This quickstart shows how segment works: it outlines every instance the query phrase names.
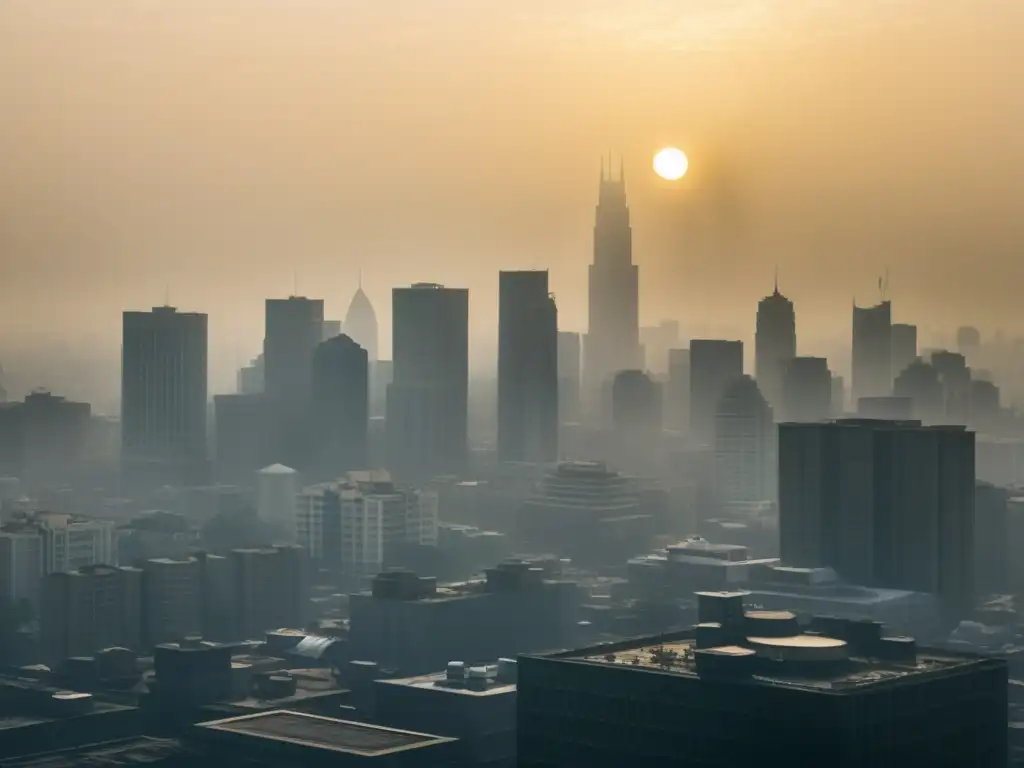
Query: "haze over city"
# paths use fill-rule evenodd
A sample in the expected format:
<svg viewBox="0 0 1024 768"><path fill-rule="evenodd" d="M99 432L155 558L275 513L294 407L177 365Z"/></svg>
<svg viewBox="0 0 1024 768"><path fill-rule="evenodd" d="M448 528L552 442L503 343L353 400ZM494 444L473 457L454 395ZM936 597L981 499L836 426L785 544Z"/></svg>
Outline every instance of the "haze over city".
<svg viewBox="0 0 1024 768"><path fill-rule="evenodd" d="M805 353L830 353L845 340L851 298L874 302L877 278L888 267L898 316L918 319L939 342L964 321L1013 335L1024 231L1019 215L1024 159L1017 136L1024 103L1012 76L1024 62L1015 38L1024 8L996 1L822 3L803 0L464 3L271 1L165 2L16 0L0 6L0 94L0 362L8 368L32 346L65 344L65 357L107 359L111 373L84 394L108 402L114 394L120 311L164 302L210 314L212 391L229 391L235 369L260 349L262 299L294 291L326 298L328 315L342 313L360 273L381 320L382 354L390 353L390 287L427 278L470 289L474 369L493 367L497 269L548 268L562 327L585 330L586 278L599 156L625 158L645 324L675 316L686 333L749 337L752 303L769 288L776 265L787 294L798 300ZM650 170L651 153L665 144L681 146L691 158L691 172L679 183L662 182ZM52 361L33 365L18 387L81 388L83 379Z"/></svg>

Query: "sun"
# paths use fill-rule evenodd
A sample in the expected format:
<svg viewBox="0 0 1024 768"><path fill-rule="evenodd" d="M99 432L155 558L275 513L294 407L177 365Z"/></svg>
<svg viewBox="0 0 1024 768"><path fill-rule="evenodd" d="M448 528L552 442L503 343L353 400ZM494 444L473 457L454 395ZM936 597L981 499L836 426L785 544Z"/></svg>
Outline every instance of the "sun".
<svg viewBox="0 0 1024 768"><path fill-rule="evenodd" d="M655 154L653 161L653 167L656 173L664 179L674 181L683 177L687 173L689 162L683 151L674 147L668 147L660 150Z"/></svg>

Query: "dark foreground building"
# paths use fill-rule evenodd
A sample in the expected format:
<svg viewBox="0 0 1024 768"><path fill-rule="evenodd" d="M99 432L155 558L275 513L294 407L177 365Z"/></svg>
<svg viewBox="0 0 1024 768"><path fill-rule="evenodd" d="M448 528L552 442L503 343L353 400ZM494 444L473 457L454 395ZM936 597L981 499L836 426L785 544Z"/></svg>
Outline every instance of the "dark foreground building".
<svg viewBox="0 0 1024 768"><path fill-rule="evenodd" d="M727 768L749 765L784 765L788 768L894 768L914 765L935 768L1003 768L1007 761L1007 667L1003 660L915 647L913 639L883 637L879 623L818 619L813 633L804 634L789 612L743 611L743 593L700 593L701 622L694 630L539 656L520 657L518 668L518 756L520 768L656 766L663 768Z"/></svg>

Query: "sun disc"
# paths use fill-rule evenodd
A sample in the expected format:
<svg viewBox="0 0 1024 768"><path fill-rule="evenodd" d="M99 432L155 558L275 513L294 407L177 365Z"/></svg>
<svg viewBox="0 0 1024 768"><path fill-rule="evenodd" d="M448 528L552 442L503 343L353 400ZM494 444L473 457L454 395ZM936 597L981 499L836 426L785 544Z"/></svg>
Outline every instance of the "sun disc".
<svg viewBox="0 0 1024 768"><path fill-rule="evenodd" d="M653 167L656 173L664 179L674 181L683 177L688 169L688 160L686 156L680 149L673 147L668 147L662 149L655 154L653 162Z"/></svg>

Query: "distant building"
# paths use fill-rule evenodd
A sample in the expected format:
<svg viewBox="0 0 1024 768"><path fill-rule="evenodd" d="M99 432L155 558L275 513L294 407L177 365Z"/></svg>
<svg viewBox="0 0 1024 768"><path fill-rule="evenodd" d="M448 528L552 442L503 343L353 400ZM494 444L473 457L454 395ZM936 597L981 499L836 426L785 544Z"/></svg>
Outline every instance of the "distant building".
<svg viewBox="0 0 1024 768"><path fill-rule="evenodd" d="M117 647L139 650L142 644L141 629L141 596L142 572L136 568L95 565L66 572L52 573L43 579L40 618L40 643L44 658L51 663L75 656L90 656L103 649Z"/></svg>
<svg viewBox="0 0 1024 768"><path fill-rule="evenodd" d="M265 393L275 400L304 402L309 399L311 392L312 361L315 349L322 339L322 327L324 320L324 300L292 296L286 299L267 299L265 310L264 362L265 372Z"/></svg>
<svg viewBox="0 0 1024 768"><path fill-rule="evenodd" d="M918 358L903 368L894 381L894 396L911 400L913 417L925 424L941 424L945 418L945 395L943 385L938 372L932 365Z"/></svg>
<svg viewBox="0 0 1024 768"><path fill-rule="evenodd" d="M767 403L754 379L747 375L731 381L716 406L713 471L716 502L726 507L736 503L771 501L775 499L776 457L776 435L771 406Z"/></svg>
<svg viewBox="0 0 1024 768"><path fill-rule="evenodd" d="M893 378L892 367L892 338L891 305L890 301L882 301L878 305L864 308L853 305L852 375L852 398L855 403L862 397L883 397L891 395Z"/></svg>
<svg viewBox="0 0 1024 768"><path fill-rule="evenodd" d="M151 648L162 643L179 643L191 636L202 636L203 576L202 564L194 558L175 560L163 558L142 561L139 565L142 571L141 602L142 640L144 648Z"/></svg>
<svg viewBox="0 0 1024 768"><path fill-rule="evenodd" d="M647 374L638 370L622 370L615 375L612 391L612 412L615 431L621 438L629 440L648 441L657 439L662 427L663 410L662 387Z"/></svg>
<svg viewBox="0 0 1024 768"><path fill-rule="evenodd" d="M378 323L375 311L367 295L360 284L349 305L346 315L344 325L347 335L366 351L370 363L376 362L379 358L378 331ZM340 327L336 333L341 333Z"/></svg>
<svg viewBox="0 0 1024 768"><path fill-rule="evenodd" d="M248 482L258 469L272 463L277 452L273 441L276 433L275 411L270 400L261 394L214 395L214 450L216 480L224 482Z"/></svg>
<svg viewBox="0 0 1024 768"><path fill-rule="evenodd" d="M755 376L758 386L768 403L775 409L782 408L783 390L783 379L789 362L796 357L797 344L795 314L793 302L779 293L777 281L773 293L759 301L757 312L755 340Z"/></svg>
<svg viewBox="0 0 1024 768"><path fill-rule="evenodd" d="M309 592L310 578L308 553L301 548L294 546L277 546L266 548L235 549L229 555L232 589L230 638L236 640L264 638L267 631L282 628L304 628L309 617Z"/></svg>
<svg viewBox="0 0 1024 768"><path fill-rule="evenodd" d="M238 370L236 380L237 392L240 394L262 394L264 390L264 355L261 353L247 365Z"/></svg>
<svg viewBox="0 0 1024 768"><path fill-rule="evenodd" d="M38 390L26 396L23 402L0 403L0 473L19 478L28 488L38 488L50 485L63 485L74 481L84 467L90 447L91 407L88 403L72 402L43 390Z"/></svg>
<svg viewBox="0 0 1024 768"><path fill-rule="evenodd" d="M341 320L325 320L321 323L321 341L326 341L342 334L343 324Z"/></svg>
<svg viewBox="0 0 1024 768"><path fill-rule="evenodd" d="M146 486L163 485L195 485L205 481L207 450L207 315L198 313L179 313L174 307L158 307L149 312L124 312L123 319L121 412L122 462L129 481Z"/></svg>
<svg viewBox="0 0 1024 768"><path fill-rule="evenodd" d="M498 461L535 462L552 462L558 458L559 390L557 307L549 289L547 271L501 271L499 275L498 423Z"/></svg>
<svg viewBox="0 0 1024 768"><path fill-rule="evenodd" d="M756 761L799 768L916 765L1001 768L1007 763L1007 666L1004 660L917 647L913 639L884 637L880 624L822 619L811 625L816 634L803 634L791 612L743 610L744 593L701 593L697 630L602 644L576 650L521 656L518 662L518 763L520 767L657 765L684 768L732 768Z"/></svg>
<svg viewBox="0 0 1024 768"><path fill-rule="evenodd" d="M824 420L833 417L833 379L826 359L819 357L795 357L787 364L782 382L781 420L796 422L810 422Z"/></svg>
<svg viewBox="0 0 1024 768"><path fill-rule="evenodd" d="M332 478L349 471L367 468L369 459L369 368L367 351L346 335L338 335L318 345L313 358L312 399L313 418L310 426L313 437L313 475L318 478Z"/></svg>
<svg viewBox="0 0 1024 768"><path fill-rule="evenodd" d="M640 327L640 341L644 352L643 361L644 368L662 376L668 372L668 359L670 351L678 346L680 339L680 326L677 320L662 320L657 326Z"/></svg>
<svg viewBox="0 0 1024 768"><path fill-rule="evenodd" d="M298 485L298 473L293 469L279 464L275 464L264 468L257 473L257 514L260 519L273 525L280 530L294 536L296 520Z"/></svg>
<svg viewBox="0 0 1024 768"><path fill-rule="evenodd" d="M981 333L977 328L970 326L962 326L957 329L956 337L957 351L966 357L976 353L981 346Z"/></svg>
<svg viewBox="0 0 1024 768"><path fill-rule="evenodd" d="M914 419L913 399L906 397L887 396L883 397L864 397L857 400L857 417L863 419L870 419L894 421L906 421Z"/></svg>
<svg viewBox="0 0 1024 768"><path fill-rule="evenodd" d="M690 411L690 349L671 349L668 353L668 380L665 387L664 408L664 416L666 425L672 429L684 432L689 429Z"/></svg>
<svg viewBox="0 0 1024 768"><path fill-rule="evenodd" d="M908 324L891 324L891 372L893 377L898 377L906 368L918 358L918 329L916 325Z"/></svg>
<svg viewBox="0 0 1024 768"><path fill-rule="evenodd" d="M944 423L965 424L969 423L970 405L971 373L964 355L944 350L931 352L930 363L938 373L943 386L945 405Z"/></svg>
<svg viewBox="0 0 1024 768"><path fill-rule="evenodd" d="M973 563L975 455L974 433L955 427L923 427L916 423L848 419L824 424L782 424L779 428L779 500L780 556L786 565L805 567L831 567L853 584L939 594L950 617L964 616L973 606Z"/></svg>
<svg viewBox="0 0 1024 768"><path fill-rule="evenodd" d="M581 416L581 402L582 350L580 333L559 330L557 338L558 351L559 415L562 422L571 423L579 422Z"/></svg>
<svg viewBox="0 0 1024 768"><path fill-rule="evenodd" d="M431 475L462 470L468 459L468 290L422 283L393 290L393 378L387 397L387 424L392 465L401 475Z"/></svg>
<svg viewBox="0 0 1024 768"><path fill-rule="evenodd" d="M696 442L711 445L714 439L714 417L716 406L729 384L743 375L743 345L741 341L695 339L690 342L690 428L692 437Z"/></svg>

